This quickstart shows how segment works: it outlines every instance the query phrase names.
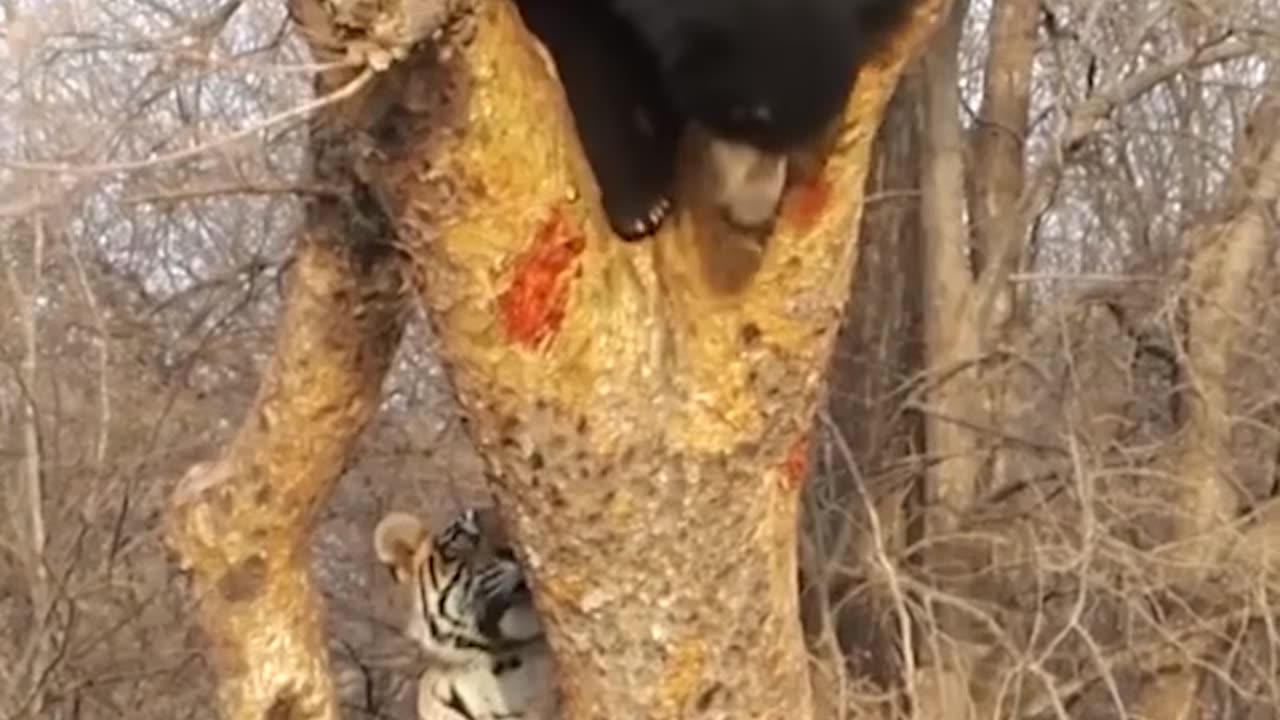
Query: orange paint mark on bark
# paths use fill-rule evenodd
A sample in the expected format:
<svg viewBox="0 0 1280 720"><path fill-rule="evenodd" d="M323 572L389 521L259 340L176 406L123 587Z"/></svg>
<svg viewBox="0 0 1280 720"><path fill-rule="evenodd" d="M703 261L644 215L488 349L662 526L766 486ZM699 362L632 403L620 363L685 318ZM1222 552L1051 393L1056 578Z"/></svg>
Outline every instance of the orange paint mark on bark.
<svg viewBox="0 0 1280 720"><path fill-rule="evenodd" d="M802 435L795 442L788 453L783 465L783 472L785 487L789 490L795 490L802 486L809 472L810 446L808 435Z"/></svg>
<svg viewBox="0 0 1280 720"><path fill-rule="evenodd" d="M787 196L783 211L786 220L801 231L808 231L827 209L831 196L831 186L825 179L819 176L794 188Z"/></svg>
<svg viewBox="0 0 1280 720"><path fill-rule="evenodd" d="M510 286L498 299L504 329L508 339L532 348L539 348L558 331L564 319L569 295L571 273L575 266L575 261L585 248L585 237L581 230L571 225L561 208L557 208L550 219L539 225L532 245L515 260Z"/></svg>

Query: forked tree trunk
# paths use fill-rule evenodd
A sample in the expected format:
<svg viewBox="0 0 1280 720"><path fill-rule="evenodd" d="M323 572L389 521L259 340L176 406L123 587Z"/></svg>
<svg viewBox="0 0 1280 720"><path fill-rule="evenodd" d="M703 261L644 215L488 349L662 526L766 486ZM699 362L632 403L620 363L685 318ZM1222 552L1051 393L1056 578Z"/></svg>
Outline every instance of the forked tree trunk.
<svg viewBox="0 0 1280 720"><path fill-rule="evenodd" d="M689 208L652 241L624 245L609 233L558 86L510 2L489 0L456 15L441 40L448 52L413 52L343 106L355 140L374 144L351 172L368 183L355 197L377 199L414 266L420 292L473 435L491 470L492 489L525 560L561 671L567 718L809 718L806 664L796 605L795 530L798 491L806 471L807 437L856 257L854 234L871 138L905 57L923 38L939 2L928 0L876 65L864 71L833 155L821 176L787 195L780 224L748 288L728 295L714 290L705 264L722 248L709 232L695 186L682 187L676 204ZM222 647L223 673L241 689L225 693L231 718L257 718L288 693L317 692L291 708L332 708L327 684L292 685L264 637L281 646L316 636L314 592L297 574L301 544L352 437L324 431L309 443L313 466L278 467L266 451L293 452L281 437L311 436L303 409L344 413L349 434L359 430L384 367L390 346L369 342L369 323L343 319L363 304L331 293L328 316L312 321L342 327L344 334L284 329L257 408L222 467L244 469L217 477L225 490L185 491L175 522L177 543L206 592L248 571L242 591L201 605L205 626ZM234 563L211 547L218 534L247 533L266 524L276 535ZM352 37L320 26L327 5L301 1L293 7L312 40ZM334 369L311 386L272 393L299 365ZM256 514L237 502L276 486L298 493L268 493ZM282 583L287 578L294 604L263 596ZM306 301L305 287L290 295L291 318ZM268 408L298 423L267 422ZM308 612L279 619L298 606Z"/></svg>
<svg viewBox="0 0 1280 720"><path fill-rule="evenodd" d="M929 373L924 414L929 457L937 459L927 471L927 571L945 591L972 598L978 570L991 567L990 546L965 530L978 500L1002 465L989 428L998 427L1004 385L984 375L984 360L997 356L1007 337L1017 305L1008 278L1022 258L1025 229L1020 201L1023 190L1023 154L1038 6L1018 0L995 0L991 5L991 43L984 72L982 106L970 139L960 123L960 48L969 2L958 2L922 63L924 138L921 213L924 228L925 360ZM951 719L990 717L992 647L963 608L942 603L936 613L949 641L921 643L922 677L915 699L924 716Z"/></svg>

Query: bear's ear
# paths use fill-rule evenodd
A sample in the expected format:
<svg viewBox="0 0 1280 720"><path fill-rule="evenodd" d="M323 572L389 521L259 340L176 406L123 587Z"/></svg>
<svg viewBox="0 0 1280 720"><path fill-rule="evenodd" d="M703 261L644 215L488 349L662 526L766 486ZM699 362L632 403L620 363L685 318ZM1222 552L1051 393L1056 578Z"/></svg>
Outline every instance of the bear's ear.
<svg viewBox="0 0 1280 720"><path fill-rule="evenodd" d="M411 578L418 559L419 552L427 538L427 531L423 523L415 516L399 512L393 512L386 515L377 525L374 535L374 543L377 556L382 563L388 567L396 581L402 583Z"/></svg>

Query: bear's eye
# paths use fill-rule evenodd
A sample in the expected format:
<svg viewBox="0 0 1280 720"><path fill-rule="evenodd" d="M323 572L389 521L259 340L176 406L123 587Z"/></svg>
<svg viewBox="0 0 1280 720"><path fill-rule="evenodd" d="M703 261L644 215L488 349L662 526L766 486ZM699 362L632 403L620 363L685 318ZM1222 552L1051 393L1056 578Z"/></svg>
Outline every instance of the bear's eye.
<svg viewBox="0 0 1280 720"><path fill-rule="evenodd" d="M773 119L771 109L767 106L763 104L753 104L749 105L737 105L732 107L730 111L730 116L733 121L737 123L770 124Z"/></svg>

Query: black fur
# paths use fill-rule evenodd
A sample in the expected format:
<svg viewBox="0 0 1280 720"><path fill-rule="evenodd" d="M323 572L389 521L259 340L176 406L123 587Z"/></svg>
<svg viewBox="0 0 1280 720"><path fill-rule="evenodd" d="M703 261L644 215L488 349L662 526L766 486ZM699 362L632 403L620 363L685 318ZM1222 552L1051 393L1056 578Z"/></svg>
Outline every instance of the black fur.
<svg viewBox="0 0 1280 720"><path fill-rule="evenodd" d="M519 7L527 27L537 35L553 58L575 120L577 132L602 194L602 203L614 231L625 239L639 238L654 232L668 213L676 147L682 126L663 89L658 71L642 42L622 18L609 10L607 0L520 0Z"/></svg>
<svg viewBox="0 0 1280 720"><path fill-rule="evenodd" d="M810 141L827 128L844 107L859 67L906 15L915 0L519 0L526 22L554 57L587 156L601 188L605 210L616 232L631 240L655 232L669 209L676 145L687 122L698 122L713 137L744 144L767 153L784 154Z"/></svg>

